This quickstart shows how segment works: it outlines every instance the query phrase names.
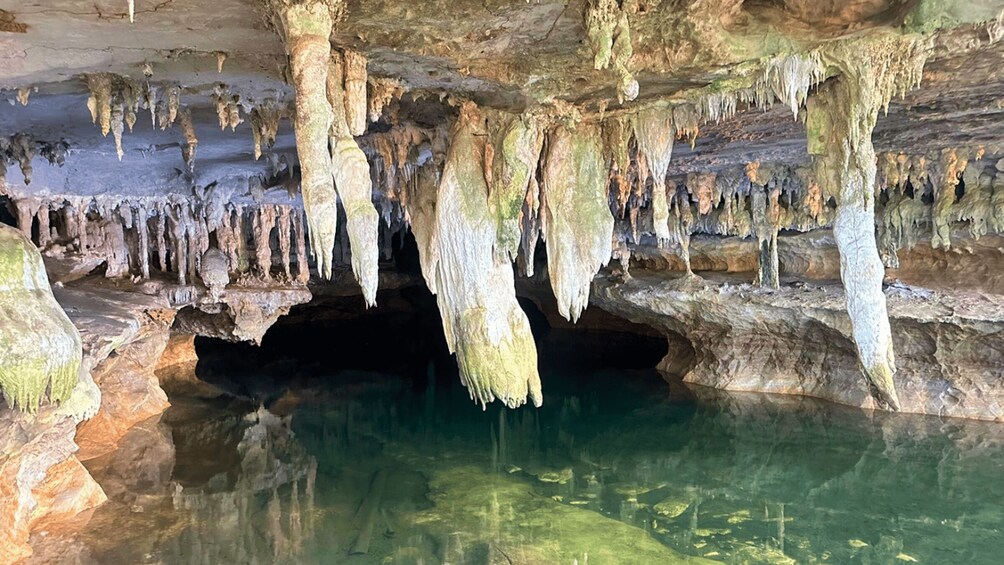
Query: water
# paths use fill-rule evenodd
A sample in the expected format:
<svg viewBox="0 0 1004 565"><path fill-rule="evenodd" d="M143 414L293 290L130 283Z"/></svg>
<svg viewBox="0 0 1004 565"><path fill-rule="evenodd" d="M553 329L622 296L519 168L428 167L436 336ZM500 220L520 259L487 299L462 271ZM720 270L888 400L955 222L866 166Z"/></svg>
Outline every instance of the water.
<svg viewBox="0 0 1004 565"><path fill-rule="evenodd" d="M134 430L118 452L89 464L112 498L73 541L78 550L100 563L494 563L685 563L702 559L730 563L996 563L1004 553L1003 427L996 424L899 415L871 414L804 399L751 394L733 395L705 391L696 396L666 383L653 371L544 368L545 402L543 409L479 409L452 380L437 379L434 360L420 377L343 370L270 391L269 409L196 389L193 396L177 396L163 418Z"/></svg>

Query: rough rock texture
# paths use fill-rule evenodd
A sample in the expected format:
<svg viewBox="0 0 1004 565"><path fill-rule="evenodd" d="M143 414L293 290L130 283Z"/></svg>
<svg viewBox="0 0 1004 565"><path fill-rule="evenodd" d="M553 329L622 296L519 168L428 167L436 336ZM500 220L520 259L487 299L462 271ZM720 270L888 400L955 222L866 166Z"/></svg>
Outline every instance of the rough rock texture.
<svg viewBox="0 0 1004 565"><path fill-rule="evenodd" d="M102 391L101 407L96 415L78 427L76 441L80 448L77 457L83 462L113 450L122 436L138 423L163 412L169 405L166 395L160 386L154 370L167 343L170 326L174 319L174 312L165 302L159 304L155 302L144 311L146 316L141 325L128 341L119 345L114 352L92 372L95 382ZM111 310L122 304L122 298L112 295L106 307ZM88 302L99 300L93 292L75 298ZM62 296L64 305L72 308L73 298Z"/></svg>
<svg viewBox="0 0 1004 565"><path fill-rule="evenodd" d="M282 289L275 288L231 287L224 302L217 302L210 297L198 299L193 303L187 301L176 303L176 307L180 307L174 326L175 331L209 337L214 337L231 341L251 341L259 343L267 330L280 317L286 314L292 306L308 302L311 298L310 291L302 287Z"/></svg>
<svg viewBox="0 0 1004 565"><path fill-rule="evenodd" d="M100 488L81 465L75 436L77 424L72 416L55 407L43 407L34 420L9 409L0 412L0 419L5 420L0 437L3 448L0 464L2 507L3 559L15 560L31 553L27 544L29 532L70 518L103 502L105 498ZM128 359L137 355L151 332L164 331L173 316L165 301L133 293L56 288L56 294L83 340L83 371L104 381L100 409L97 397L91 413L98 412L97 421L106 423L90 428L97 434L92 437L97 446L113 445L122 434L128 419L140 414L160 413L166 406L166 399L154 381L150 382L145 370L135 366L132 372L120 370L129 367ZM126 390L115 389L113 385L121 384ZM142 392L137 396L128 395L138 389ZM87 429L91 423L85 422L80 429ZM140 366L147 361L140 357Z"/></svg>
<svg viewBox="0 0 1004 565"><path fill-rule="evenodd" d="M838 285L810 283L787 284L779 291L757 289L746 284L685 279L670 280L636 271L630 281L618 283L596 278L593 301L606 311L662 330L669 338L670 350L660 367L677 370L686 382L732 390L759 391L813 396L853 406L877 407L858 368L849 318L843 306L843 293ZM885 290L898 366L896 384L902 411L1004 421L1004 386L998 376L1003 361L998 343L1004 330L1004 303L993 296L976 293L944 293L894 284Z"/></svg>

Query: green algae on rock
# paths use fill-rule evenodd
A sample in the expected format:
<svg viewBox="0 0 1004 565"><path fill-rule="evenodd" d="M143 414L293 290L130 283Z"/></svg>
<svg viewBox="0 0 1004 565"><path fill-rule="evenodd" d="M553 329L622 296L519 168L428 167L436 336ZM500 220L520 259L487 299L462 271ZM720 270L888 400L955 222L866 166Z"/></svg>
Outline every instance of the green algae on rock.
<svg viewBox="0 0 1004 565"><path fill-rule="evenodd" d="M558 311L566 319L575 322L588 305L590 288L594 275L610 260L614 221L607 202L607 174L601 152L600 132L599 127L583 123L573 129L559 124L548 136L548 152L544 168L543 185L545 216L543 230L548 252L548 274L558 305Z"/></svg>
<svg viewBox="0 0 1004 565"><path fill-rule="evenodd" d="M426 279L435 279L432 291L436 293L448 346L457 356L461 378L474 400L486 405L497 398L509 407L521 406L529 397L537 407L542 403L536 351L528 320L516 300L512 264L507 260L496 260L497 225L489 208L486 178L484 133L477 128L483 121L477 107L469 102L463 105L459 119L454 127L436 198L434 231L429 242L428 257L422 257L423 269L431 269L435 273L424 272ZM427 221L429 216L411 218L413 223L421 218Z"/></svg>
<svg viewBox="0 0 1004 565"><path fill-rule="evenodd" d="M79 334L53 296L40 254L33 244L18 231L5 225L0 225L0 345L0 389L8 405L30 412L36 411L44 398L60 403L69 399L77 383L82 356L82 346Z"/></svg>
<svg viewBox="0 0 1004 565"><path fill-rule="evenodd" d="M717 561L681 554L661 543L644 530L590 510L566 504L530 492L524 482L507 475L492 473L473 465L457 465L432 471L429 483L434 507L411 518L429 530L448 529L449 539L457 545L456 551L482 543L487 543L507 555L511 562L528 563L565 563L580 562L638 564L662 563L667 564L713 564ZM533 543L526 543L526 534L532 532Z"/></svg>

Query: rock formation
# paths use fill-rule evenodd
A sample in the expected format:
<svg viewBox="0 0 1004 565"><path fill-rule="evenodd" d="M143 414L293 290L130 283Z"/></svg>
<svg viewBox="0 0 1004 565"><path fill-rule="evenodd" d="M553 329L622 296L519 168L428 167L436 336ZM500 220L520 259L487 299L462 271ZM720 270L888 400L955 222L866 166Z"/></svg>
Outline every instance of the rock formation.
<svg viewBox="0 0 1004 565"><path fill-rule="evenodd" d="M0 439L13 455L0 461L1 476L28 468L36 479L8 492L13 555L25 555L30 494L54 467L80 488L86 506L100 499L76 458L73 426L82 418L80 445L97 454L165 404L156 382L140 365L159 356L169 332L259 343L276 319L318 294L350 295L373 307L388 282L420 277L436 296L446 342L475 403L541 404L542 386L533 334L517 295L545 292L554 298L544 317L577 321L588 306L647 324L666 335L672 354L661 366L690 382L724 388L807 394L858 406L999 420L996 335L1003 329L1004 163L1003 99L1004 15L999 2L838 2L577 0L569 2L266 0L100 6L61 0L32 10L0 10L0 30L11 62L0 70L0 88L11 105L0 112L0 224L0 247L0 385L12 431Z"/></svg>
<svg viewBox="0 0 1004 565"><path fill-rule="evenodd" d="M40 254L28 239L11 227L0 225L0 284L3 327L0 333L0 390L9 407L35 412L44 398L56 404L67 402L78 383L82 352L80 336L53 296Z"/></svg>

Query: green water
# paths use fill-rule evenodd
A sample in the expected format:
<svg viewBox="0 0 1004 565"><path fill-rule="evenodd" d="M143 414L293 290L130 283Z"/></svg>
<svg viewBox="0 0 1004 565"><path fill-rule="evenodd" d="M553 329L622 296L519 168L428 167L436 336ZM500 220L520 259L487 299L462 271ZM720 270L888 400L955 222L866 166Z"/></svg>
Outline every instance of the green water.
<svg viewBox="0 0 1004 565"><path fill-rule="evenodd" d="M544 371L545 407L511 410L475 407L459 384L345 371L287 391L266 410L223 397L179 398L161 421L139 431L145 455L113 454L102 471L122 482L81 538L99 563L646 563L700 562L700 558L727 563L1000 563L1004 555L1003 425L861 412L809 400L750 394L705 393L696 397L666 383L651 371L549 372ZM135 480L118 466L144 476Z"/></svg>

